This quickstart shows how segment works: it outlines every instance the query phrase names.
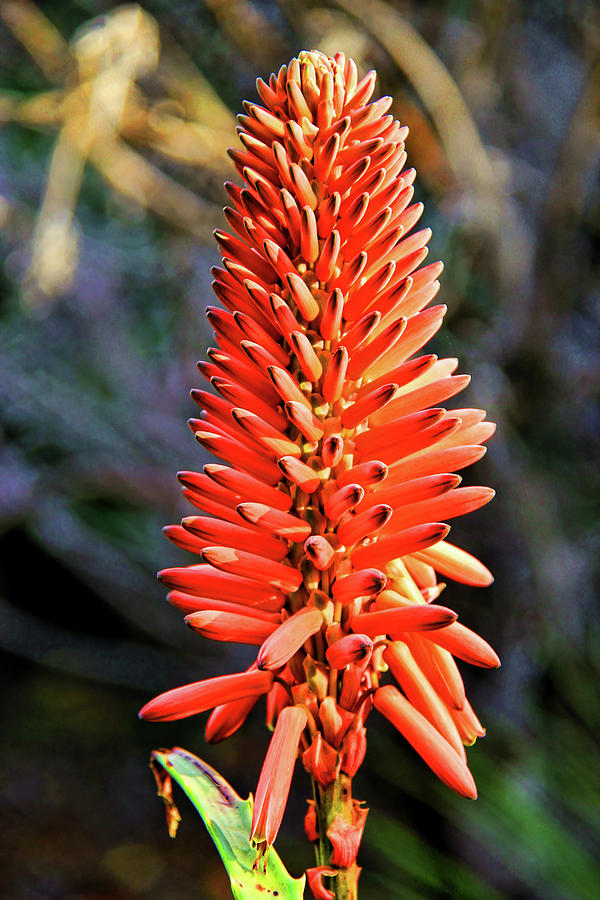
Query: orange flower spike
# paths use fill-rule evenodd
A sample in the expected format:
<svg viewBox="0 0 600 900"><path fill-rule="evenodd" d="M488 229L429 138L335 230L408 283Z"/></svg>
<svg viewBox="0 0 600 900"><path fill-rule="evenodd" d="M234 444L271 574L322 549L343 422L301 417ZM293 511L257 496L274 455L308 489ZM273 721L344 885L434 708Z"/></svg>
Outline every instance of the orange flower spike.
<svg viewBox="0 0 600 900"><path fill-rule="evenodd" d="M270 366L268 369L269 376L280 398L285 402L293 401L303 404L308 410L313 411L308 399L305 394L301 391L297 381L285 370L276 366Z"/></svg>
<svg viewBox="0 0 600 900"><path fill-rule="evenodd" d="M386 525L393 513L392 508L385 504L378 504L357 514L341 523L337 530L338 537L344 545L349 546L368 537L372 537Z"/></svg>
<svg viewBox="0 0 600 900"><path fill-rule="evenodd" d="M307 321L311 321L316 318L320 311L319 305L311 293L308 287L301 277L294 273L289 273L286 277L286 283L290 293L300 313ZM314 222L314 215L307 206L304 210L308 210L313 222ZM316 229L313 236L316 243Z"/></svg>
<svg viewBox="0 0 600 900"><path fill-rule="evenodd" d="M318 279L322 282L328 282L334 274L340 253L341 241L339 232L335 228L325 240L315 267L315 273ZM323 327L320 332L323 334Z"/></svg>
<svg viewBox="0 0 600 900"><path fill-rule="evenodd" d="M296 401L288 401L285 405L285 411L288 418L298 429L309 442L318 442L324 433L324 427L316 416L302 404Z"/></svg>
<svg viewBox="0 0 600 900"><path fill-rule="evenodd" d="M286 805L301 735L307 725L307 712L299 707L285 707L279 714L275 728L263 765L256 792L250 838L257 844L265 842L269 846L274 843L282 820Z"/></svg>
<svg viewBox="0 0 600 900"><path fill-rule="evenodd" d="M319 249L317 229L315 214L310 206L304 206L301 212L301 253L306 262L310 264L315 263L319 255ZM317 309L314 319L318 313L318 304Z"/></svg>
<svg viewBox="0 0 600 900"><path fill-rule="evenodd" d="M288 511L292 505L292 500L289 493L269 487L262 482L245 473L226 466L209 464L204 467L206 474L218 484L238 494L245 499L259 500L283 511Z"/></svg>
<svg viewBox="0 0 600 900"><path fill-rule="evenodd" d="M298 751L317 788L307 821L309 838L318 844L319 866L308 873L315 897L355 897L359 870L355 860L366 813L352 800L351 781L366 754L366 720L374 706L388 717L442 779L464 796L476 796L462 746L485 733L469 705L454 657L488 668L500 663L490 645L455 620L456 613L436 601L448 578L483 587L493 580L485 565L447 541L448 520L476 509L493 497L488 488L461 487L457 472L479 460L494 429L482 410L443 408L470 381L468 375L454 374L459 361L418 353L439 329L447 307L429 305L438 292L442 263L425 264L430 229L415 230L424 206L413 201L415 170L406 167L406 130L389 113L391 97L373 101L375 72L359 80L355 64L340 53L331 58L317 51L302 54L257 86L263 104L245 103L238 130L243 147L230 153L245 186L225 185L231 201L225 215L233 233L215 233L224 261L213 270L215 292L224 308L207 311L218 342L198 368L214 390L192 392L203 412L189 424L198 442L221 459L198 472L180 472L184 495L200 512L164 530L171 541L204 561L162 570L171 605L187 615L186 624L211 639L258 645L258 658L250 672L211 679L168 692L143 707L144 719L174 719L215 708L207 724L207 739L218 741L235 732L262 693L267 695L267 723L274 731L258 786L252 832L262 852L278 832ZM325 888L321 876L334 873L336 878ZM381 680L394 677L402 693Z"/></svg>
<svg viewBox="0 0 600 900"><path fill-rule="evenodd" d="M434 546L420 552L416 558L430 565L439 573L460 582L476 586L486 587L493 581L493 577L487 568L479 561L465 551L443 540Z"/></svg>
<svg viewBox="0 0 600 900"><path fill-rule="evenodd" d="M343 737L353 720L352 714L338 705L332 697L328 696L321 702L319 709L319 718L325 738L331 746L338 748Z"/></svg>
<svg viewBox="0 0 600 900"><path fill-rule="evenodd" d="M321 336L326 340L333 340L338 334L341 326L344 297L342 291L336 288L332 292L326 301L319 328Z"/></svg>
<svg viewBox="0 0 600 900"><path fill-rule="evenodd" d="M341 345L334 353L329 363L322 386L322 392L324 397L329 403L333 403L341 397L343 392L347 366L349 357L347 348Z"/></svg>
<svg viewBox="0 0 600 900"><path fill-rule="evenodd" d="M353 428L361 422L367 419L375 412L381 409L392 400L398 389L398 385L392 383L377 388L343 411L341 418L341 422L344 428Z"/></svg>
<svg viewBox="0 0 600 900"><path fill-rule="evenodd" d="M448 534L450 527L442 523L428 523L400 531L396 534L382 537L373 545L360 547L352 553L352 562L355 567L359 567L369 562L379 565L386 563L394 559L420 551L441 541Z"/></svg>
<svg viewBox="0 0 600 900"><path fill-rule="evenodd" d="M303 331L294 331L291 335L291 342L293 351L304 374L309 381L313 382L317 382L323 373L323 367L313 348L312 344Z"/></svg>
<svg viewBox="0 0 600 900"><path fill-rule="evenodd" d="M468 700L465 700L464 707L460 710L450 708L450 713L455 723L464 744L469 746L475 743L477 737L484 737L486 733L486 729L481 724L474 712Z"/></svg>
<svg viewBox="0 0 600 900"><path fill-rule="evenodd" d="M459 671L451 654L447 651L428 640L420 632L411 632L403 635L417 663L443 701L451 708L461 710L466 702L464 685Z"/></svg>
<svg viewBox="0 0 600 900"><path fill-rule="evenodd" d="M339 521L343 514L359 504L364 496L364 490L360 484L350 484L341 488L333 494L325 499L323 504L325 515L333 521Z"/></svg>

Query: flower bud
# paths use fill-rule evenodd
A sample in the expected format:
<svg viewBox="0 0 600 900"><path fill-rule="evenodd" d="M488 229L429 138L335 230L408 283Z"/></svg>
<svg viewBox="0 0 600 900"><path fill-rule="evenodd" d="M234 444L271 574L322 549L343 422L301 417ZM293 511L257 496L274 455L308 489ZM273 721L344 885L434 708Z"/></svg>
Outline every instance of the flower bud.
<svg viewBox="0 0 600 900"><path fill-rule="evenodd" d="M352 714L338 706L332 697L326 697L322 702L319 709L319 718L321 722L325 739L334 747L339 747L341 739L352 721Z"/></svg>
<svg viewBox="0 0 600 900"><path fill-rule="evenodd" d="M308 840L312 843L316 842L319 838L316 812L314 800L308 800L308 809L304 819L304 829Z"/></svg>
<svg viewBox="0 0 600 900"><path fill-rule="evenodd" d="M337 751L329 744L323 738L320 732L317 732L314 737L310 746L302 755L302 761L306 769L314 780L318 782L321 786L325 787L333 782L337 776L339 771L339 761Z"/></svg>
<svg viewBox="0 0 600 900"><path fill-rule="evenodd" d="M357 715L347 732L342 742L340 752L341 766L340 764L341 771L351 777L355 775L363 762L366 752L366 729L360 715Z"/></svg>
<svg viewBox="0 0 600 900"><path fill-rule="evenodd" d="M370 637L364 634L352 634L343 637L327 649L326 654L327 660L332 667L338 669L342 669L351 663L362 662L370 656L373 646L373 642Z"/></svg>

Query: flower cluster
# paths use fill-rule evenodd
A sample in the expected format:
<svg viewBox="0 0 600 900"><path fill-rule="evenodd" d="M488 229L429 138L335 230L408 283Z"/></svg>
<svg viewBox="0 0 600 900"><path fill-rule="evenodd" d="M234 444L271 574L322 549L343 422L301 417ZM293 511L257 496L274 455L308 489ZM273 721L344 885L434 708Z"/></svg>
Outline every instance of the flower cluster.
<svg viewBox="0 0 600 900"><path fill-rule="evenodd" d="M200 512L165 530L169 539L202 559L199 563L161 571L171 605L185 613L187 626L213 640L250 644L260 648L250 669L173 689L149 702L139 714L146 720L170 720L212 710L205 730L209 741L223 740L238 729L260 697L266 695L267 723L274 731L257 788L252 835L259 848L272 844L280 826L297 755L316 783L305 824L308 836L326 849L309 878L316 896L332 896L320 879L354 865L366 812L357 802L319 804L332 784L353 778L366 749L365 723L373 707L386 716L444 782L464 797L477 796L463 748L485 733L467 700L455 658L491 668L500 664L492 648L437 602L446 578L483 587L492 577L477 559L445 540L450 528L444 522L480 507L494 496L486 487L460 487L459 471L479 460L494 429L481 410L440 407L468 384L469 376L454 374L458 360L417 354L440 327L446 307L429 305L438 292L442 263L425 264L430 229L414 230L424 206L412 202L415 171L406 167L406 129L388 113L390 97L371 102L375 72L358 81L356 64L343 56L304 52L257 88L264 105L246 103L238 130L243 149L229 151L245 185L226 184L232 205L224 211L232 232L216 232L224 263L214 269L214 289L223 307L207 310L217 341L199 368L215 392L192 391L203 412L189 423L198 442L224 462L178 474L185 496Z"/></svg>

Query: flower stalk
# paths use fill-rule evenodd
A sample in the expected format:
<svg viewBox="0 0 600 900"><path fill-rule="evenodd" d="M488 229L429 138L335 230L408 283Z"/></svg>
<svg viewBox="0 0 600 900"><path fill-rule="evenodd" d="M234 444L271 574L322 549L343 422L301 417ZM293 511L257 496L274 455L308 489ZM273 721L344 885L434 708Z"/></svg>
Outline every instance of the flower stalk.
<svg viewBox="0 0 600 900"><path fill-rule="evenodd" d="M335 900L355 900L358 896L358 882L360 871L356 858L366 816L368 811L360 807L352 797L352 778L341 771L334 781L325 787L313 782L318 828L318 842L315 846L317 866L323 866L335 872L335 876L330 876L330 889Z"/></svg>
<svg viewBox="0 0 600 900"><path fill-rule="evenodd" d="M445 585L440 576L483 587L493 580L483 563L446 541L450 527L446 522L488 503L494 492L485 487L460 487L459 472L479 459L494 429L482 411L441 407L468 384L468 376L453 374L458 361L417 354L440 327L446 307L429 305L438 292L441 263L424 264L431 230L413 231L424 207L412 202L415 171L406 167L406 129L388 113L391 97L371 102L376 73L359 80L353 60L306 52L257 86L263 105L247 103L238 128L244 150L230 153L245 186L226 184L232 205L224 211L233 233L216 232L224 263L213 270L215 292L224 308L207 311L218 344L198 366L212 389L191 392L203 412L189 424L198 442L222 461L199 472L179 472L184 495L200 512L165 530L168 538L197 557L194 564L158 573L189 627L210 639L258 646L255 662L248 671L170 690L146 704L139 715L150 720L173 719L211 709L206 739L220 741L238 729L262 696L266 696L266 720L273 734L259 781L251 832L260 862L277 836L298 756L314 784L304 829L315 848L317 865L306 873L315 898L355 900L360 869L356 859L368 810L352 797L352 779L366 755L366 721L374 708L387 718L441 780L463 797L477 796L463 748L485 733L467 700L455 657L479 666L496 667L500 660L485 641L457 621L457 612L436 602Z"/></svg>

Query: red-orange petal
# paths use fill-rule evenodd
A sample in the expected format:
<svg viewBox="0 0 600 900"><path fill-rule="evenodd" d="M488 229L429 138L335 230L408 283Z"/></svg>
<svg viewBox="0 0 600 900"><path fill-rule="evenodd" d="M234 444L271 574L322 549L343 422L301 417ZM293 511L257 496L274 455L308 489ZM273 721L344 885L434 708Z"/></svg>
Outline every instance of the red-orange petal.
<svg viewBox="0 0 600 900"><path fill-rule="evenodd" d="M461 796L476 800L477 790L472 775L464 762L455 750L438 732L429 721L404 698L397 689L390 685L386 685L377 690L374 696L375 707L395 726L434 772L445 784Z"/></svg>
<svg viewBox="0 0 600 900"><path fill-rule="evenodd" d="M350 625L354 632L363 632L372 637L379 635L407 631L426 631L444 628L456 620L457 614L445 607L431 604L400 607L372 612L360 613L352 618Z"/></svg>
<svg viewBox="0 0 600 900"><path fill-rule="evenodd" d="M444 630L444 634L430 635L430 639L459 658L473 665L489 668L496 668L501 665L499 657L488 643L477 634L460 623L456 622Z"/></svg>
<svg viewBox="0 0 600 900"><path fill-rule="evenodd" d="M161 694L145 705L139 712L139 717L147 721L171 721L200 713L223 703L258 696L269 691L273 682L272 673L255 669L238 674L219 676L183 686Z"/></svg>
<svg viewBox="0 0 600 900"><path fill-rule="evenodd" d="M254 804L250 838L258 844L265 842L270 846L275 841L285 810L301 735L307 723L307 714L303 708L290 706L283 709L279 714L259 778Z"/></svg>
<svg viewBox="0 0 600 900"><path fill-rule="evenodd" d="M356 634L346 635L327 648L326 655L327 661L333 668L342 669L351 663L362 662L371 654L373 646L373 642L367 634Z"/></svg>
<svg viewBox="0 0 600 900"><path fill-rule="evenodd" d="M292 541L304 541L311 533L311 528L309 524L298 517L281 511L260 503L242 503L236 508L243 519L268 531Z"/></svg>
<svg viewBox="0 0 600 900"><path fill-rule="evenodd" d="M323 624L323 617L321 611L314 607L302 607L283 623L265 640L257 657L258 668L275 670L284 666L306 641L310 637L320 630Z"/></svg>
<svg viewBox="0 0 600 900"><path fill-rule="evenodd" d="M490 571L478 560L474 556L446 541L442 540L441 542L423 550L418 550L417 558L430 565L439 573L460 582L476 586L487 586L492 583L493 577Z"/></svg>
<svg viewBox="0 0 600 900"><path fill-rule="evenodd" d="M260 555L235 548L219 546L208 546L203 549L202 553L205 560L220 570L253 579L260 582L265 582L285 592L292 592L298 590L303 580L300 571L284 563L278 562ZM260 538L255 541L255 549L261 549Z"/></svg>
<svg viewBox="0 0 600 900"><path fill-rule="evenodd" d="M245 721L248 715L258 700L259 695L218 705L211 713L207 721L205 729L205 736L208 743L217 743L226 739L236 732Z"/></svg>
<svg viewBox="0 0 600 900"><path fill-rule="evenodd" d="M252 616L249 608L246 614L234 613L215 610L203 610L189 614L185 619L186 625L208 639L223 642L241 643L259 646L277 629L277 625Z"/></svg>

